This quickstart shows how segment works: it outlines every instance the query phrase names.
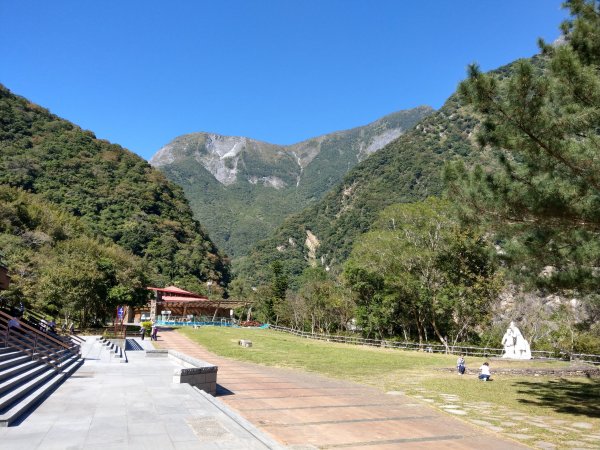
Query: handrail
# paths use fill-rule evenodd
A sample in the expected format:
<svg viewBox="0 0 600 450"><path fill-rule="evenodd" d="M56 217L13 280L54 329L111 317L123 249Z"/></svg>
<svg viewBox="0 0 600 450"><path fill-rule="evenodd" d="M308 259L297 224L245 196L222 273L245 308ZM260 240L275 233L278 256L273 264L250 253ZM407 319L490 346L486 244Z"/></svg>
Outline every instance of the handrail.
<svg viewBox="0 0 600 450"><path fill-rule="evenodd" d="M63 347L67 349L71 350L71 348L61 341L49 335L44 333L29 325L23 322L20 322L20 326L36 334L44 337L44 339L54 342L54 343ZM4 312L0 310L0 316L8 320L12 319L12 317Z"/></svg>
<svg viewBox="0 0 600 450"><path fill-rule="evenodd" d="M71 346L28 325L22 322L18 328L13 328L8 326L11 316L0 310L0 329L5 346L15 347L31 357L32 360L37 360L51 367L56 371L60 371L62 362L70 356L77 356L80 352L80 346L70 341Z"/></svg>
<svg viewBox="0 0 600 450"><path fill-rule="evenodd" d="M11 331L12 331L9 327L6 331L6 336L5 343L7 344L10 342L16 342L20 348L26 347L30 351L24 350L23 351L32 357L32 360L35 360L37 355L37 360L41 360L44 359L38 355L42 354L45 359L43 362L51 366L56 370L60 370L59 364L60 358L55 358L55 353L42 348L37 346L37 341L32 345L23 339L19 339L19 337L16 332L12 332L14 337L14 341L10 341Z"/></svg>
<svg viewBox="0 0 600 450"><path fill-rule="evenodd" d="M20 320L21 325L28 325L31 327L44 333L44 330L41 328L42 320L45 320L46 316L40 312L29 309L26 309ZM70 332L64 327L56 327L53 333L54 336L58 336L69 340L69 341L74 340L76 345L79 345L85 341L84 339L75 334ZM4 307L0 306L0 312L4 312L8 315L7 309ZM14 315L10 314L9 315L11 317ZM48 327L47 322L45 327Z"/></svg>

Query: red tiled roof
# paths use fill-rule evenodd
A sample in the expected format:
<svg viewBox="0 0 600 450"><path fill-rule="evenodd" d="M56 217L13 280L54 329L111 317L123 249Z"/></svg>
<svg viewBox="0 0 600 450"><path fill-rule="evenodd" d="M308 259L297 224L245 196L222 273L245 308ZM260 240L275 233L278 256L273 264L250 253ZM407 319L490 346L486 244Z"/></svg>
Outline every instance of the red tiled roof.
<svg viewBox="0 0 600 450"><path fill-rule="evenodd" d="M185 294L197 297L201 297L199 295L192 292L186 291L175 286L169 286L165 288L149 287L147 287L148 290L152 290L161 292L177 294Z"/></svg>

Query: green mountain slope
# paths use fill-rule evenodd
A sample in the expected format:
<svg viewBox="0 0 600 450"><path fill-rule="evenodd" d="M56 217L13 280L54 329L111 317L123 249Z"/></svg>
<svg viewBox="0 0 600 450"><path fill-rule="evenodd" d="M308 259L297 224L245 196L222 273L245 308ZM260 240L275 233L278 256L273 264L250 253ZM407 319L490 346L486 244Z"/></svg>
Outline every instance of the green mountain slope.
<svg viewBox="0 0 600 450"><path fill-rule="evenodd" d="M147 286L150 281L148 274L148 266L142 257L136 256L105 238L96 236L83 221L37 195L0 184L0 256L10 269L11 281L7 291L2 291L2 298L5 306L15 306L22 302L27 309L31 308L54 317L60 316L65 320L76 321L82 326L101 323L103 319L111 317L118 304L144 304L148 296Z"/></svg>
<svg viewBox="0 0 600 450"><path fill-rule="evenodd" d="M399 136L433 111L430 107L420 107L411 110L396 112L368 125L326 135L288 146L279 146L242 137L230 137L207 133L196 133L178 137L157 152L150 162L171 180L182 186L196 216L207 228L217 244L235 258L245 255L254 244L265 237L289 215L318 200L342 179L345 174L360 161Z"/></svg>
<svg viewBox="0 0 600 450"><path fill-rule="evenodd" d="M274 260L282 261L286 271L292 275L298 274L309 265L321 264L327 268L334 269L348 257L356 237L368 230L380 212L390 204L417 201L443 192L442 170L446 162L457 158L470 160L475 157L481 158L481 152L475 152L476 147L474 131L480 122L470 109L460 106L457 95L453 94L438 111L426 117L413 128L350 170L340 183L331 190L319 201L309 206L299 213L289 217L265 240L256 245L247 256L237 263L236 272L248 278L267 278L270 265ZM502 78L511 73L513 65L509 64L493 71L496 77ZM543 63L541 58L533 57L532 61L541 70Z"/></svg>
<svg viewBox="0 0 600 450"><path fill-rule="evenodd" d="M341 183L324 196L322 200L310 206L298 214L287 218L282 225L273 232L272 236L258 244L239 264L238 273L251 278L267 276L264 272L274 260L281 260L290 274L297 274L310 264L322 264L328 267L335 266L346 259L356 236L367 231L380 211L393 203L417 201L442 192L441 169L448 159L466 157L472 152L471 133L478 122L469 112L459 106L456 96L452 96L441 109L425 118L412 129L350 170Z"/></svg>
<svg viewBox="0 0 600 450"><path fill-rule="evenodd" d="M82 223L97 236L104 236L125 249L147 261L151 279L160 284L177 279L190 283L208 279L227 282L229 276L227 264L198 222L196 222L181 189L139 157L117 145L95 138L94 134L52 114L43 108L13 94L6 87L0 86L0 183L38 194L43 200L58 205L66 212L81 219Z"/></svg>

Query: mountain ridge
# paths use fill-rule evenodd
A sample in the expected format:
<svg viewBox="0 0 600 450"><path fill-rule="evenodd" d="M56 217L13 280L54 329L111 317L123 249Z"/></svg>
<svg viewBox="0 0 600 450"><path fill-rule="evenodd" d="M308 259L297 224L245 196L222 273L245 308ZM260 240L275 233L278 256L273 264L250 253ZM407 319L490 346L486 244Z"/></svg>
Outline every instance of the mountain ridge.
<svg viewBox="0 0 600 450"><path fill-rule="evenodd" d="M408 130L423 118L434 112L431 107L422 106L408 110L394 112L365 125L322 135L284 146L240 136L225 136L207 132L191 133L177 137L163 147L150 159L150 163L183 188L197 219L203 223L219 247L235 258L245 254L252 245L263 238L288 215L299 211L304 207L317 200L340 181L347 171L389 142Z"/></svg>
<svg viewBox="0 0 600 450"><path fill-rule="evenodd" d="M369 230L379 213L386 207L394 203L410 203L441 194L443 190L442 170L446 163L455 159L462 159L469 163L475 153L479 155L475 132L480 125L479 117L468 107L460 103L458 95L454 92L438 110L424 118L409 131L351 169L327 194L298 213L291 215L265 239L249 250L248 256L237 262L236 272L249 279L264 281L269 276L268 269L274 261L280 261L289 276L297 276L309 265L320 265L330 270L339 270L350 253L354 239ZM489 72L500 79L509 75L514 68L514 62ZM530 59L537 67L541 67L543 60L535 56Z"/></svg>
<svg viewBox="0 0 600 450"><path fill-rule="evenodd" d="M157 168L174 163L179 155L173 155L174 151L180 150L179 145L190 146L190 140L196 140L197 152L200 145L205 144L205 140L210 141L206 144L207 148L215 151L221 159L233 158L244 150L246 146L257 146L275 151L286 151L294 157L299 169L305 169L321 151L316 151L315 146L319 147L325 140L343 136L349 133L362 132L380 126L384 127L384 132L374 136L366 147L361 147L358 156L359 161L378 150L401 135L411 126L389 128L385 122L393 122L407 114L420 114L424 117L436 110L424 104L411 109L398 111L388 114L368 124L311 137L292 144L277 144L244 136L233 136L205 131L189 133L178 136L161 148L150 158L149 163ZM235 182L229 177L223 178L217 173L211 171L217 180L226 185ZM229 147L223 145L228 142L232 143ZM215 143L220 140L221 145Z"/></svg>

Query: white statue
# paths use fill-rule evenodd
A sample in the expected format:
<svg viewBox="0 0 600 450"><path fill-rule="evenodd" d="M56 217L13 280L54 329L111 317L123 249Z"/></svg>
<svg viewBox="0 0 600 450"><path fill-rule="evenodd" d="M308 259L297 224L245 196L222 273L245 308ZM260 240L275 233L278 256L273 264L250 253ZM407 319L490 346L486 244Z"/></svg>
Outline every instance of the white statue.
<svg viewBox="0 0 600 450"><path fill-rule="evenodd" d="M513 322L511 322L509 327L504 335L502 339L502 343L504 346L504 351L503 358L520 359L531 359L531 352L529 344L525 339L519 330Z"/></svg>

